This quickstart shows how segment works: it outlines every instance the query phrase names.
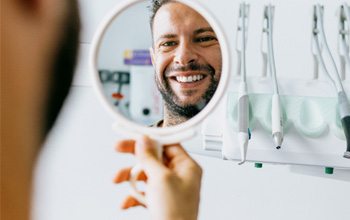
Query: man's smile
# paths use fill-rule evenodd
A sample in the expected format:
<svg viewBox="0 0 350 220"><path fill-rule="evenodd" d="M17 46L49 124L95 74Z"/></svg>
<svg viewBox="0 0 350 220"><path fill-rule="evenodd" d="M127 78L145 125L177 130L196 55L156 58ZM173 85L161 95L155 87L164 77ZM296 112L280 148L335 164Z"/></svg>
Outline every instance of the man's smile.
<svg viewBox="0 0 350 220"><path fill-rule="evenodd" d="M171 74L169 74L167 78L169 79L170 84L176 85L183 89L193 89L200 86L206 82L208 80L204 80L207 78L208 74L200 73L197 71L188 71L184 72L175 72Z"/></svg>
<svg viewBox="0 0 350 220"><path fill-rule="evenodd" d="M204 75L195 75L191 76L176 76L176 80L179 82L184 83L189 83L199 81L203 79L204 77Z"/></svg>

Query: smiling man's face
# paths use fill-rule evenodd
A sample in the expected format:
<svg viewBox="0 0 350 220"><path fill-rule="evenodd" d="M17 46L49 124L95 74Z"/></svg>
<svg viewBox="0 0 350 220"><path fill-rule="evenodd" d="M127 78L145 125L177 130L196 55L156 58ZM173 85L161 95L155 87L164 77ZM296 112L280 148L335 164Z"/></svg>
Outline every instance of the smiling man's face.
<svg viewBox="0 0 350 220"><path fill-rule="evenodd" d="M171 2L162 6L157 12L154 18L153 25L153 47L151 52L153 62L156 72L156 81L159 89L165 101L166 108L174 114L187 118L191 118L201 110L210 100L215 92L220 78L222 65L220 45L215 33L207 21L201 15L191 8L181 3Z"/></svg>

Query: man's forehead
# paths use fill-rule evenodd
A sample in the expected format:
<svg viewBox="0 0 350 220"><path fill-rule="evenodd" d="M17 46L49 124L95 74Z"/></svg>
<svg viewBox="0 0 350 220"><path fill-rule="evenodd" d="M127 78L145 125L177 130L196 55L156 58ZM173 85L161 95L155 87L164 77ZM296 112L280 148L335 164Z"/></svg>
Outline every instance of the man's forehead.
<svg viewBox="0 0 350 220"><path fill-rule="evenodd" d="M195 31L205 28L210 28L210 26L206 20L196 11L189 7L181 3L176 2L172 2L164 5L158 10L154 19L153 28L154 34L157 35L167 33L173 33L175 34L180 32L178 31L185 31L196 34Z"/></svg>

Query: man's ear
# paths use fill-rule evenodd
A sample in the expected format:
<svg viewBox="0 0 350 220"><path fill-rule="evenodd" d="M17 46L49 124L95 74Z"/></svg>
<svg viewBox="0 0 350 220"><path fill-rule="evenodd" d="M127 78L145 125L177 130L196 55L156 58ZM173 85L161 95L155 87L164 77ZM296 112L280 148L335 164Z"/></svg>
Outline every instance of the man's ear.
<svg viewBox="0 0 350 220"><path fill-rule="evenodd" d="M150 47L149 50L151 57L152 65L155 66L154 50L153 47Z"/></svg>

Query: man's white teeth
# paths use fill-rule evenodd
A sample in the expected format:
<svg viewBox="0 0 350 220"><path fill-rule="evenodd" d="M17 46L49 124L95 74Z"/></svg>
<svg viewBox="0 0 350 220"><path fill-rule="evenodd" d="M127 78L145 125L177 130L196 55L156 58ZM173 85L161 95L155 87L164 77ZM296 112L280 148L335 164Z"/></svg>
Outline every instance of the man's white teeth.
<svg viewBox="0 0 350 220"><path fill-rule="evenodd" d="M198 81L204 78L204 76L202 75L195 75L191 76L187 76L189 77L183 76L177 76L176 79L178 82L193 82Z"/></svg>

